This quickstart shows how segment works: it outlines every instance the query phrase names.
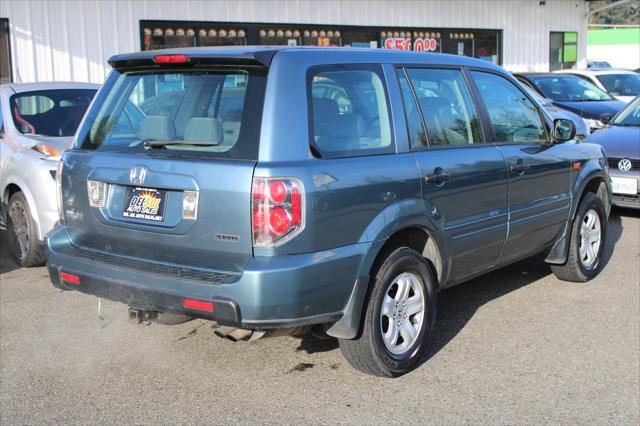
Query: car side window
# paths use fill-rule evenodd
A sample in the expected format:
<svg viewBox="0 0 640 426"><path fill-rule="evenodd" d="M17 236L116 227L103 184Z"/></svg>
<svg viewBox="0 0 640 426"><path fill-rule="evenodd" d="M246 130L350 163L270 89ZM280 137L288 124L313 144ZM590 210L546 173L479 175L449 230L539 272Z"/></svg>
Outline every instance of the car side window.
<svg viewBox="0 0 640 426"><path fill-rule="evenodd" d="M362 65L338 65L311 67L308 74L308 96L310 121L311 147L315 155L321 158L333 158L388 153L393 151L390 111L381 65Z"/></svg>
<svg viewBox="0 0 640 426"><path fill-rule="evenodd" d="M538 142L546 140L545 128L537 108L526 96L523 92L512 83L503 77L491 73L476 71L470 71L480 95L487 109L496 142L512 142L516 143L527 142Z"/></svg>
<svg viewBox="0 0 640 426"><path fill-rule="evenodd" d="M400 79L409 127L410 140L412 149L426 146L428 141L429 147L440 146L464 145L482 142L482 135L480 123L469 89L460 70L450 69L406 69L410 82L404 78ZM424 131L419 128L426 127L426 139ZM410 84L414 90L409 89Z"/></svg>
<svg viewBox="0 0 640 426"><path fill-rule="evenodd" d="M397 74L399 79L403 100L406 120L408 129L409 139L411 148L419 148L428 147L428 143L427 138L417 105L410 86L403 69L398 69Z"/></svg>

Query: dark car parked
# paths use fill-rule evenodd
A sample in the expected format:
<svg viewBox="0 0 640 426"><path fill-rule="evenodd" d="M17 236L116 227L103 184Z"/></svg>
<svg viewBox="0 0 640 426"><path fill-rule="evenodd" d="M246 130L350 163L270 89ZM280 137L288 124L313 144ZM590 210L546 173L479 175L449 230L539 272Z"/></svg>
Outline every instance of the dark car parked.
<svg viewBox="0 0 640 426"><path fill-rule="evenodd" d="M533 100L537 102L539 106L541 106L544 112L548 114L552 120L561 119L567 119L572 121L576 129L576 139L579 141L586 139L591 133L590 126L586 120L576 114L564 109L555 106L552 101L544 97L529 86L525 84L523 87Z"/></svg>
<svg viewBox="0 0 640 426"><path fill-rule="evenodd" d="M338 338L344 356L362 372L384 376L401 375L420 364L435 327L437 291L541 252L559 279L586 282L600 272L610 206L610 184L604 151L599 145L572 143L576 131L570 120L549 120L510 74L492 63L460 56L366 49L236 47L180 49L119 55L109 61L113 68L56 175L61 198L59 226L48 235L45 252L53 285L127 303L134 319L207 319L228 327L217 330L236 339L275 334L299 334L312 329ZM138 104L169 90L181 91L179 106L168 115L146 115L134 129L118 124L130 103Z"/></svg>
<svg viewBox="0 0 640 426"><path fill-rule="evenodd" d="M612 182L613 204L624 207L640 209L640 196L639 192L640 184L640 97L637 97L612 119L605 116L603 118L607 125L604 129L595 133L586 142L599 144L603 146L608 157L608 161Z"/></svg>
<svg viewBox="0 0 640 426"><path fill-rule="evenodd" d="M585 79L574 75L551 73L519 73L515 75L518 80L532 88L546 98L550 99L554 105L572 112L587 120L592 131L602 128L603 124L600 120L600 116L605 113L613 115L622 109L626 104L618 100Z"/></svg>

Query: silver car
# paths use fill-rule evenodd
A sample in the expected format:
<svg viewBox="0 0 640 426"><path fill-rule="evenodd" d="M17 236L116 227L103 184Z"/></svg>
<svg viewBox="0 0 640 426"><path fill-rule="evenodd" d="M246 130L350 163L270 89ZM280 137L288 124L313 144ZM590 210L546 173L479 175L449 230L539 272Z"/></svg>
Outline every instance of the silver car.
<svg viewBox="0 0 640 426"><path fill-rule="evenodd" d="M0 86L0 226L8 228L11 244L11 251L20 266L35 266L43 263L42 244L44 236L53 226L58 219L56 196L55 175L61 153L71 145L72 138L99 86L95 84L77 83L28 83L24 84L9 84Z"/></svg>

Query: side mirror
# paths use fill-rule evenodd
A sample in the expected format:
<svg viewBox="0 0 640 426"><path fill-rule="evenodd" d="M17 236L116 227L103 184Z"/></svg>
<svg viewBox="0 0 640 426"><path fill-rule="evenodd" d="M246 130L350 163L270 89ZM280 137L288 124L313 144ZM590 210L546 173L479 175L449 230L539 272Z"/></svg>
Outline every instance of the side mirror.
<svg viewBox="0 0 640 426"><path fill-rule="evenodd" d="M576 133L576 129L573 121L566 119L557 119L553 121L553 127L552 138L554 143L561 143L569 141L574 139Z"/></svg>
<svg viewBox="0 0 640 426"><path fill-rule="evenodd" d="M612 115L609 113L602 113L599 118L601 122L605 125L609 123L611 121Z"/></svg>

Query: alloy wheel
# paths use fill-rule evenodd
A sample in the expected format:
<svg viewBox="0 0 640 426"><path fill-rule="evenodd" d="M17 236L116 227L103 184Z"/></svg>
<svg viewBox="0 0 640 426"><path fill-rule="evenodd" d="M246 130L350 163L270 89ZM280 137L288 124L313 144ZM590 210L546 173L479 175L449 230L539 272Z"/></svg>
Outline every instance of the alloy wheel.
<svg viewBox="0 0 640 426"><path fill-rule="evenodd" d="M584 216L580 228L580 236L579 251L581 263L587 268L592 268L598 259L598 255L601 243L602 230L600 217L594 209L590 209Z"/></svg>
<svg viewBox="0 0 640 426"><path fill-rule="evenodd" d="M380 323L383 341L386 347L393 355L402 356L410 350L418 339L424 322L425 312L425 299L421 279L413 273L404 272L391 281L386 290L382 303L380 318Z"/></svg>

